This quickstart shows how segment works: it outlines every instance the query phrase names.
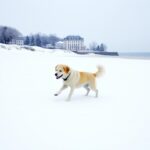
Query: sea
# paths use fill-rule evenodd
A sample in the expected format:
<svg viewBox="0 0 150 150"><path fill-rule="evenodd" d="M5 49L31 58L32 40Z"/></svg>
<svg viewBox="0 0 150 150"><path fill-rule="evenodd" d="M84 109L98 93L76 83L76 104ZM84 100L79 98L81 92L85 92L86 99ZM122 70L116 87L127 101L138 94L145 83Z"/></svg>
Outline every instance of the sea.
<svg viewBox="0 0 150 150"><path fill-rule="evenodd" d="M119 52L119 56L121 57L125 57L138 58L144 58L142 59L146 58L144 59L150 59L150 52Z"/></svg>

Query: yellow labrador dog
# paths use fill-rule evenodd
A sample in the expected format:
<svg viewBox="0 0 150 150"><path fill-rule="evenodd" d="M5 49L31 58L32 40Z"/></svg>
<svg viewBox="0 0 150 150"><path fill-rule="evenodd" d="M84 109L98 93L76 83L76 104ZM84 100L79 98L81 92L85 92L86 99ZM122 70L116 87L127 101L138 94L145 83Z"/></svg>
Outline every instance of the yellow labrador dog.
<svg viewBox="0 0 150 150"><path fill-rule="evenodd" d="M86 96L89 94L90 90L96 91L95 92L97 98L98 96L98 89L96 87L96 77L100 76L103 72L104 71L103 67L99 66L96 68L98 69L97 72L94 73L82 72L71 69L69 66L61 64L60 64L55 67L55 73L56 79L58 79L62 78L63 80L63 85L60 89L55 95L56 96L58 96L62 91L68 87L70 87L70 92L68 96L67 100L70 100L73 93L74 89L80 87L84 87L86 90L87 91Z"/></svg>

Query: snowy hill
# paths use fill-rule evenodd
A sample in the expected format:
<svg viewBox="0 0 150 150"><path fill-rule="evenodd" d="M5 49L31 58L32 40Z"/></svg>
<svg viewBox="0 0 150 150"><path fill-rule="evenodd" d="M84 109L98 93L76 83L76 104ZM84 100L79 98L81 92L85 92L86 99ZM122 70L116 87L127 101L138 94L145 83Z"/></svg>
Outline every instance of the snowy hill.
<svg viewBox="0 0 150 150"><path fill-rule="evenodd" d="M34 51L29 51L18 46L4 45L0 45L0 149L3 150L144 150L150 150L150 87L150 60L137 60L106 57L103 57L95 55L79 55L72 53L66 53L60 50L56 52L52 51L44 50L41 48L34 47ZM82 70L92 72L96 71L97 64L103 65L105 69L105 75L97 80L98 86L100 93L99 97L95 98L93 93L91 92L88 97L84 96L86 90L82 89L78 89L75 91L71 101L67 103L65 100L68 94L68 90L64 91L60 96L54 98L54 94L60 87L63 81L55 79L54 74L55 66L60 63L67 64L77 70Z"/></svg>

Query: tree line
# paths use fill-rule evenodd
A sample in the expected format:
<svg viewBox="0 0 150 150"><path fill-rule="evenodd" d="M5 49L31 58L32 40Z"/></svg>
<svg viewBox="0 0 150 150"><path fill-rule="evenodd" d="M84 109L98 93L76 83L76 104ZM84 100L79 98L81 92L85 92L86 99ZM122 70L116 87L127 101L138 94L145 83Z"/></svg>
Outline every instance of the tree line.
<svg viewBox="0 0 150 150"><path fill-rule="evenodd" d="M46 35L42 34L44 35L40 34L35 34L33 35L29 35L25 37L24 45L25 44L26 45L35 46L44 47L48 44L50 44L54 47L56 42L61 41L59 40L63 40L55 35Z"/></svg>
<svg viewBox="0 0 150 150"><path fill-rule="evenodd" d="M25 37L24 38L24 43L25 45L36 46L44 47L48 44L52 44L50 45L55 46L55 43L61 40L63 40L55 35L50 35L38 34L34 34L32 35L28 35ZM22 36L22 34L16 29L11 27L5 26L0 26L0 43L9 44L12 40Z"/></svg>
<svg viewBox="0 0 150 150"><path fill-rule="evenodd" d="M105 50L106 52L107 47L104 43L98 44L96 42L92 42L89 46L89 49L95 51L99 52L98 51L104 52Z"/></svg>
<svg viewBox="0 0 150 150"><path fill-rule="evenodd" d="M39 34L26 35L28 36L24 37L24 44L27 45L33 46L46 47L47 44L49 44L53 47L55 47L55 43L59 41L62 41L63 39L55 35L49 35L41 34L37 33ZM16 29L11 27L5 26L0 26L0 43L8 44L13 40L11 39L15 39L19 37L22 37L22 34ZM103 44L97 44L96 42L92 42L89 46L89 49L95 51L106 51L107 47L106 45L102 43Z"/></svg>

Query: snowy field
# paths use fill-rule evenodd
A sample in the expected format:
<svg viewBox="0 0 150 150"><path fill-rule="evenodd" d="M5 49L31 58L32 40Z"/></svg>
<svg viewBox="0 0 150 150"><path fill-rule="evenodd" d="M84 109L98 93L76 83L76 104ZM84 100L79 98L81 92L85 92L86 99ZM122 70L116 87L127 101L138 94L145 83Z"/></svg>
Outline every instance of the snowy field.
<svg viewBox="0 0 150 150"><path fill-rule="evenodd" d="M59 49L57 52L35 48L39 51L31 51L20 48L16 46L8 46L3 45L0 49L0 150L149 150L150 148L150 60L126 59L107 57L92 55L84 55L82 56L71 53L65 53ZM81 70L95 72L98 64L103 65L105 69L105 73L103 77L99 78L97 81L99 91L99 97L95 99L94 94L96 93L91 92L88 97L83 95L87 92L81 88L76 90L73 95L72 100L68 102L65 101L68 95L69 90L64 91L60 96L54 98L54 94L60 87L63 81L55 79L54 74L55 66L60 63L67 64L77 70Z"/></svg>

